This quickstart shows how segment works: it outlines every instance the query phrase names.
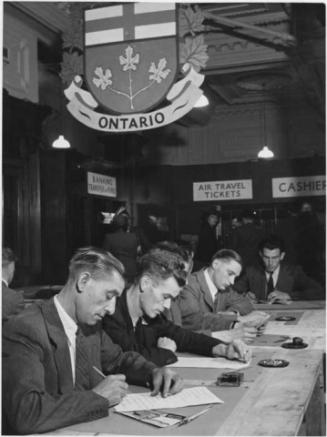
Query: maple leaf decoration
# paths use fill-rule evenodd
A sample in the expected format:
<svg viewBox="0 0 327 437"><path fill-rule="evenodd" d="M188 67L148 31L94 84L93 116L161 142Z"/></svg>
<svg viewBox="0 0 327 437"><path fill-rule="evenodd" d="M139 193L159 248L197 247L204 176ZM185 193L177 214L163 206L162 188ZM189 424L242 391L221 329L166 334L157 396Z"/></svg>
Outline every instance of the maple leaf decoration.
<svg viewBox="0 0 327 437"><path fill-rule="evenodd" d="M180 16L179 27L181 36L185 35L190 34L194 36L197 32L202 32L204 29L203 21L204 19L204 14L198 6L195 6L195 11L189 6L186 8L180 8Z"/></svg>
<svg viewBox="0 0 327 437"><path fill-rule="evenodd" d="M171 71L170 69L165 69L167 62L166 58L161 58L158 63L158 67L156 67L154 62L152 62L149 68L149 73L151 73L149 76L149 80L152 80L158 82L156 83L161 83L162 79L165 79Z"/></svg>
<svg viewBox="0 0 327 437"><path fill-rule="evenodd" d="M99 77L97 78L93 78L93 83L99 88L100 86L102 90L104 90L109 86L112 84L112 80L110 79L112 76L111 70L110 69L106 69L105 72L104 72L102 67L97 67L95 70L95 74Z"/></svg>
<svg viewBox="0 0 327 437"><path fill-rule="evenodd" d="M202 68L204 68L209 58L207 52L207 46L204 42L204 38L203 35L199 35L194 38L190 37L185 37L185 43L181 46L180 59L182 63L188 63L192 65L197 72Z"/></svg>
<svg viewBox="0 0 327 437"><path fill-rule="evenodd" d="M136 65L134 64L138 64L140 59L139 54L136 54L133 58L133 49L130 45L125 49L125 53L126 57L120 56L119 55L119 59L120 65L123 65L123 71L134 70L136 70Z"/></svg>
<svg viewBox="0 0 327 437"><path fill-rule="evenodd" d="M61 71L60 76L64 84L70 84L76 75L80 75L83 74L83 56L78 54L77 52L70 53L64 52L63 55L63 60L61 63Z"/></svg>

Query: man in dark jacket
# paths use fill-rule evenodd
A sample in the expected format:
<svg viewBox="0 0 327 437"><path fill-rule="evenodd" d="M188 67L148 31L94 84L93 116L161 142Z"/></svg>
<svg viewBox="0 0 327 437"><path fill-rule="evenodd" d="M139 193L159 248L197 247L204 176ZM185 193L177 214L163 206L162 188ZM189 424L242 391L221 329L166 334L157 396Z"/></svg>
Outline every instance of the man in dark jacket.
<svg viewBox="0 0 327 437"><path fill-rule="evenodd" d="M122 292L125 285L123 277L124 270L122 264L105 250L88 247L77 251L69 264L69 277L63 289L54 298L31 306L5 324L2 350L4 355L2 368L3 414L2 430L4 434L10 433L32 434L45 432L77 423L99 419L108 415L108 409L121 401L128 389L127 383L152 386L154 396L162 390L163 396L180 391L182 387L182 379L168 368L159 368L136 352L124 352L104 332L98 322L108 313L114 312L116 299Z"/></svg>
<svg viewBox="0 0 327 437"><path fill-rule="evenodd" d="M148 359L159 365L171 364L177 360L175 351L188 352L210 356L225 356L232 359L248 360L249 354L248 348L240 339L227 344L221 341L205 335L186 330L168 321L162 313L166 307L170 305L172 299L177 297L181 287L185 284L186 274L182 258L178 254L162 249L156 248L151 250L140 259L140 271L137 279L132 286L127 289L118 301L115 313L111 316L106 316L103 321L105 331L110 333L111 338L125 350L133 350L138 352Z"/></svg>
<svg viewBox="0 0 327 437"><path fill-rule="evenodd" d="M259 252L262 262L262 266L249 266L234 286L239 292L246 293L255 301L267 301L270 303L278 303L287 304L293 299L311 300L314 299L325 299L324 291L318 283L306 275L300 266L286 264L282 263L285 256L284 245L282 239L273 235L266 239L262 240L259 246Z"/></svg>

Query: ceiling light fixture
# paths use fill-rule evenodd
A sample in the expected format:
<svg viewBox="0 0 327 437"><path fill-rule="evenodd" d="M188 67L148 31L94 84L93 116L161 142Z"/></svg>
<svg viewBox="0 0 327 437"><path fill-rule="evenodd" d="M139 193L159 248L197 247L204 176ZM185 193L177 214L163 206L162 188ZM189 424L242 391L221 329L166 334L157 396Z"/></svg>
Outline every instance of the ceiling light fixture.
<svg viewBox="0 0 327 437"><path fill-rule="evenodd" d="M259 151L257 156L260 158L267 159L272 158L274 157L274 153L266 146L262 146L264 147Z"/></svg>
<svg viewBox="0 0 327 437"><path fill-rule="evenodd" d="M264 82L262 86L263 94L263 148L257 153L258 158L267 159L273 158L274 157L274 153L269 148L266 144L267 144L266 125L265 100L266 97L265 92L265 86Z"/></svg>
<svg viewBox="0 0 327 437"><path fill-rule="evenodd" d="M54 148L61 149L69 149L71 146L69 142L70 141L67 141L63 135L59 135L59 137L52 143L52 147Z"/></svg>
<svg viewBox="0 0 327 437"><path fill-rule="evenodd" d="M195 103L194 108L199 108L204 107L209 105L209 101L207 97L203 94L202 94L198 101Z"/></svg>

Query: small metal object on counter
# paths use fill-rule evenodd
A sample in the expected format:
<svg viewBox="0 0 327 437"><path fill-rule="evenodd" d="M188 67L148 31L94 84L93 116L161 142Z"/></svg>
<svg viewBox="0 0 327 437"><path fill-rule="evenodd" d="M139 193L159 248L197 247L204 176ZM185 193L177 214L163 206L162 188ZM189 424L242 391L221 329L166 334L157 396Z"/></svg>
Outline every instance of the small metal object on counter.
<svg viewBox="0 0 327 437"><path fill-rule="evenodd" d="M281 345L283 348L292 349L302 349L307 347L309 345L305 343L301 337L294 337L292 340L292 342L288 342L284 343Z"/></svg>
<svg viewBox="0 0 327 437"><path fill-rule="evenodd" d="M222 373L220 377L217 378L217 380L216 384L220 386L226 386L235 387L240 386L241 382L243 381L244 375L243 373L239 372L229 372L227 373Z"/></svg>
<svg viewBox="0 0 327 437"><path fill-rule="evenodd" d="M289 364L290 363L286 360L282 359L264 359L260 361L257 364L263 367L279 368L283 367L287 367Z"/></svg>
<svg viewBox="0 0 327 437"><path fill-rule="evenodd" d="M292 321L296 320L296 317L292 316L283 315L285 316L280 316L275 318L275 321Z"/></svg>

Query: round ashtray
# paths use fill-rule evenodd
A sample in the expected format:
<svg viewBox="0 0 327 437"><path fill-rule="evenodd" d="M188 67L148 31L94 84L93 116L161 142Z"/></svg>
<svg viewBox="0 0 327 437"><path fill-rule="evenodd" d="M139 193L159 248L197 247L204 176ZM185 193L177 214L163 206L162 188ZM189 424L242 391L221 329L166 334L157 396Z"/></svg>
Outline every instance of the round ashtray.
<svg viewBox="0 0 327 437"><path fill-rule="evenodd" d="M294 337L292 340L292 342L288 342L284 343L281 345L283 348L294 349L302 349L307 347L309 345L305 343L304 343L302 338L300 337Z"/></svg>
<svg viewBox="0 0 327 437"><path fill-rule="evenodd" d="M289 366L289 362L285 360L281 359L266 359L259 361L258 364L263 367L277 368Z"/></svg>
<svg viewBox="0 0 327 437"><path fill-rule="evenodd" d="M276 321L292 321L296 320L296 317L292 316L278 316L280 317L276 317L275 320Z"/></svg>

